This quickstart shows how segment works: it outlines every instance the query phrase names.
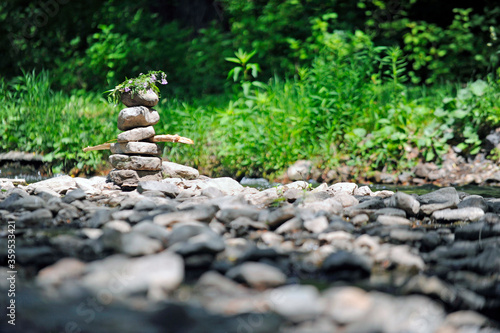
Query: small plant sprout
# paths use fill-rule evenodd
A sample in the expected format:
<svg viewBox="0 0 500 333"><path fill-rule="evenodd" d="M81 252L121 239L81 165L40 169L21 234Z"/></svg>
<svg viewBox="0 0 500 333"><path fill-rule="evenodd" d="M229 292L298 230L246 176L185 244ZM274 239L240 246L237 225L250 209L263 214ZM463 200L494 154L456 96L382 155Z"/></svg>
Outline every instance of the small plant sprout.
<svg viewBox="0 0 500 333"><path fill-rule="evenodd" d="M108 101L111 103L117 104L120 102L121 94L131 92L132 96L138 93L144 93L148 91L151 91L155 93L160 97L160 93L159 89L156 84L158 83L162 85L168 84L166 79L167 75L162 71L151 71L146 74L140 73L138 77L125 80L114 88L107 91L108 95Z"/></svg>
<svg viewBox="0 0 500 333"><path fill-rule="evenodd" d="M239 65L230 70L228 74L228 78L233 77L234 82L238 81L239 75L243 71L242 81L250 81L250 73L253 78L256 78L260 69L259 65L256 63L249 63L250 59L256 54L255 50L249 53L246 52L241 49L237 49L239 50L235 52L235 57L229 57L225 58L226 61L235 63Z"/></svg>

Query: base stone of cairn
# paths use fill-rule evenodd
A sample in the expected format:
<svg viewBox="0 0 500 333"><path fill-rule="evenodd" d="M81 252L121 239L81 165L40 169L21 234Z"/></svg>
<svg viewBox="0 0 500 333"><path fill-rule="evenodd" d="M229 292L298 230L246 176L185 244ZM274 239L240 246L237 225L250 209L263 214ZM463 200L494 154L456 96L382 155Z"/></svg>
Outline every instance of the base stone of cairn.
<svg viewBox="0 0 500 333"><path fill-rule="evenodd" d="M110 171L108 176L110 181L119 186L123 188L136 188L139 182L144 181L158 181L162 179L162 171L152 171L130 170L122 170L114 169Z"/></svg>
<svg viewBox="0 0 500 333"><path fill-rule="evenodd" d="M154 136L155 132L153 127L160 119L158 112L152 108L158 103L158 96L153 92L146 93L137 93L133 97L128 93L122 94L122 102L128 107L120 111L117 123L119 130L124 131L117 136L117 143L112 143L110 149L112 154L109 158L110 162L114 168L108 175L108 179L115 184L126 189L135 189L140 181L157 181L162 179L162 161L160 157L162 151L159 145L148 140Z"/></svg>

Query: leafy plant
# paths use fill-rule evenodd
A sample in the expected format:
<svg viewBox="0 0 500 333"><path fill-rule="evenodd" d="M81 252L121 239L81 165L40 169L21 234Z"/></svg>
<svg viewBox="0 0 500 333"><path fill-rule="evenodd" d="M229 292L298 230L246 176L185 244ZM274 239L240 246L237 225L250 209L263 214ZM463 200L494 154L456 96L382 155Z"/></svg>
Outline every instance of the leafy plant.
<svg viewBox="0 0 500 333"><path fill-rule="evenodd" d="M117 104L120 102L121 94L130 92L133 95L138 93L150 91L154 92L160 97L160 92L158 87L156 85L157 82L163 85L169 84L166 79L166 74L162 71L151 71L146 74L141 74L135 78L127 79L118 85L114 88L107 91L108 95L108 101L111 103Z"/></svg>
<svg viewBox="0 0 500 333"><path fill-rule="evenodd" d="M256 63L249 63L250 59L256 54L255 50L249 53L246 52L239 48L235 53L235 57L226 57L225 60L229 62L235 63L238 65L230 70L228 74L228 78L233 78L234 82L237 82L241 72L243 74L241 78L242 81L249 81L251 77L256 78L260 69L259 65Z"/></svg>

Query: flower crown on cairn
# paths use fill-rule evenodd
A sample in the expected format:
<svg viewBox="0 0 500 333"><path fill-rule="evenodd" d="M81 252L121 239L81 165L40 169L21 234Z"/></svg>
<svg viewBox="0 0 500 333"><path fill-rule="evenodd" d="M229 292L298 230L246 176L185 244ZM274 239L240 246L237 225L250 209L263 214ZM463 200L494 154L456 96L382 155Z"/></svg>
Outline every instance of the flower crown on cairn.
<svg viewBox="0 0 500 333"><path fill-rule="evenodd" d="M129 79L127 79L113 89L106 91L108 94L108 101L117 105L121 100L121 94L131 92L132 98L134 94L143 93L149 91L156 93L160 98L160 93L159 89L156 85L157 82L163 85L168 84L166 77L167 75L162 71L150 71L146 74L140 73L138 77Z"/></svg>

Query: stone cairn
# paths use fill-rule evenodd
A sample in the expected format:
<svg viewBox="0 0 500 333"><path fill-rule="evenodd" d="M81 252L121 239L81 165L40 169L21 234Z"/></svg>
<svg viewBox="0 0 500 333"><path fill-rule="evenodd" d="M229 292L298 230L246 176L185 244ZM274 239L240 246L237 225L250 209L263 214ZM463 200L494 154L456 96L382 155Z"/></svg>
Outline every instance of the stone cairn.
<svg viewBox="0 0 500 333"><path fill-rule="evenodd" d="M158 95L152 91L135 93L132 97L130 92L121 94L121 101L127 107L119 112L117 126L121 132L117 137L117 142L104 144L93 147L84 148L83 151L110 149L112 154L108 159L114 168L109 174L109 180L123 189L134 189L140 181L157 180L162 180L162 161L161 157L162 150L157 142L177 142L193 144L193 140L175 135L156 135L153 127L160 119L159 113L153 108L159 101Z"/></svg>
<svg viewBox="0 0 500 333"><path fill-rule="evenodd" d="M151 142L151 138L155 136L155 131L153 127L160 119L159 113L152 108L157 105L159 100L158 96L153 92L146 93L135 93L132 99L131 93L122 93L122 103L128 107L120 111L117 124L120 131L123 131L117 137L117 143L113 143L110 148L112 155L108 158L114 169L109 174L109 179L114 183L122 187L136 187L139 181L146 180L161 180L162 159L159 157L162 152L161 148L157 143Z"/></svg>

